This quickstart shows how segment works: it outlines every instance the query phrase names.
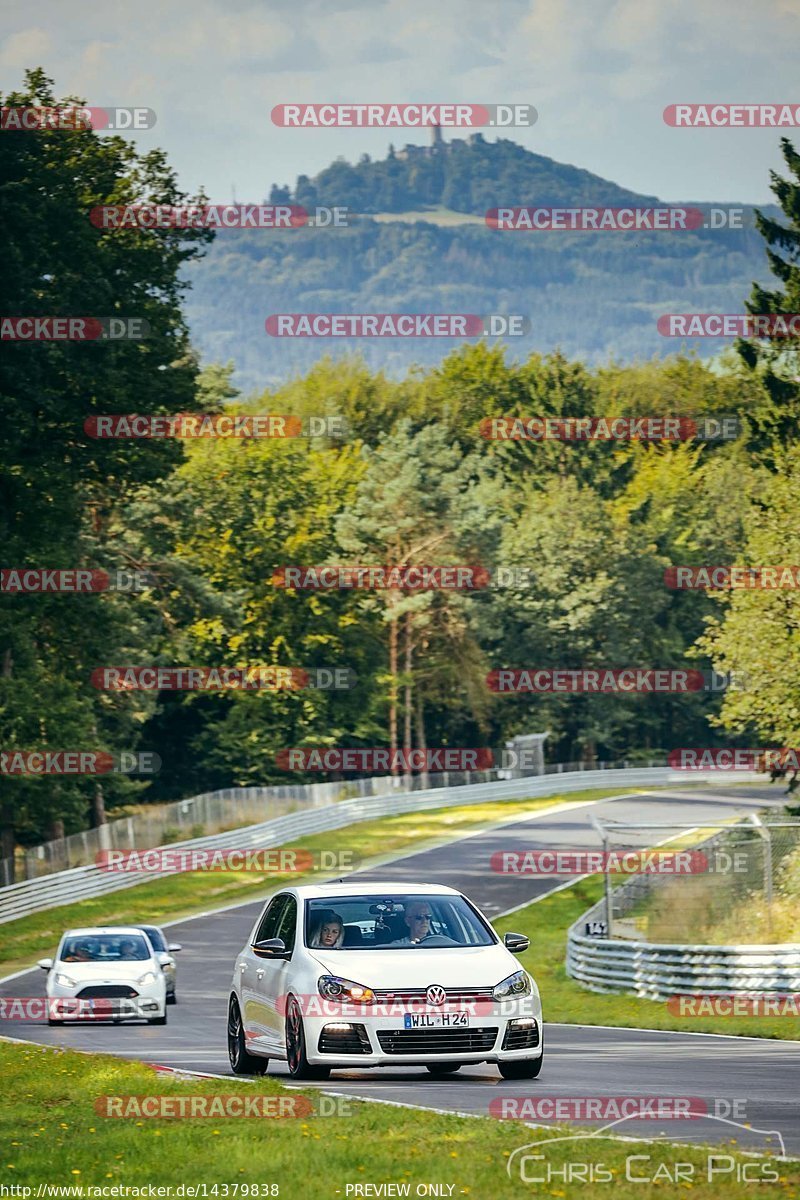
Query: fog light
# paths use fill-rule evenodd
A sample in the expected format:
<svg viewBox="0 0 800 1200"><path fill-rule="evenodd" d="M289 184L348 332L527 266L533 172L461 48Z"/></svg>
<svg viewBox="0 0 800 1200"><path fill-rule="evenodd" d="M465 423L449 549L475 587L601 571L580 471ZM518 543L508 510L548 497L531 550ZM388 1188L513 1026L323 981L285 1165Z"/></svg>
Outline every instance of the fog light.
<svg viewBox="0 0 800 1200"><path fill-rule="evenodd" d="M509 1025L521 1028L536 1028L537 1024L536 1020L532 1018L518 1018L509 1021Z"/></svg>
<svg viewBox="0 0 800 1200"><path fill-rule="evenodd" d="M330 1023L325 1025L325 1032L337 1033L342 1032L348 1032L352 1031L353 1027L351 1023L345 1023Z"/></svg>

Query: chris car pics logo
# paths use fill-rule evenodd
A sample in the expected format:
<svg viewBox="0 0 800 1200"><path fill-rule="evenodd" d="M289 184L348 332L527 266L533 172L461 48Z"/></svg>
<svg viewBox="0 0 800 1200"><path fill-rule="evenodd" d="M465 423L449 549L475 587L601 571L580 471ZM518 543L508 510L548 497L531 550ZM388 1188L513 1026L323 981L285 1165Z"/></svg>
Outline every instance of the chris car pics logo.
<svg viewBox="0 0 800 1200"><path fill-rule="evenodd" d="M787 1154L781 1131L762 1129L708 1112L704 1103L696 1119L718 1122L723 1127L704 1136L702 1141L742 1140L740 1131L747 1131L748 1136L758 1135L763 1141L762 1154L745 1158L701 1146L690 1156L688 1146L675 1145L672 1132L661 1132L656 1136L637 1138L625 1126L627 1122L641 1118L635 1112L611 1122L593 1132L541 1138L514 1149L508 1157L506 1167L509 1178L528 1184L561 1187L566 1183L604 1185L625 1182L660 1188L665 1185L687 1189L706 1183L749 1184L777 1183L780 1178L780 1160ZM619 1159L620 1143L642 1142L636 1150L625 1148L624 1158ZM694 1114L682 1112L679 1119L685 1120Z"/></svg>

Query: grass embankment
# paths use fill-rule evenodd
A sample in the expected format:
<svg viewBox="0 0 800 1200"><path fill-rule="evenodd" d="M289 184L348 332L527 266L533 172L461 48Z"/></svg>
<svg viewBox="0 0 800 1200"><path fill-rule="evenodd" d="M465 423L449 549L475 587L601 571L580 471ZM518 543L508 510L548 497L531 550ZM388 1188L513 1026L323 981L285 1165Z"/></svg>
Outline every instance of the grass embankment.
<svg viewBox="0 0 800 1200"><path fill-rule="evenodd" d="M103 896L78 901L0 925L0 973L10 973L31 964L36 958L52 953L64 927L147 922L158 924L249 899L255 900L286 884L314 880L315 875L233 872L186 872ZM299 839L291 845L313 851L349 851L360 864L379 864L384 858L417 852L491 825L568 802L579 804L609 795L626 794L638 789L598 789L543 798L503 801L436 809L357 823L340 829Z"/></svg>
<svg viewBox="0 0 800 1200"><path fill-rule="evenodd" d="M677 912L693 932L692 941L719 945L742 944L800 944L800 847L787 851L777 866L773 884L773 895L769 904L762 883L763 878L762 849L759 843L757 859L750 864L749 877L702 875L683 880L671 880L650 897L640 920L648 941L681 940L674 937Z"/></svg>
<svg viewBox="0 0 800 1200"><path fill-rule="evenodd" d="M332 1200L349 1195L381 1195L379 1184L409 1185L408 1195L417 1195L417 1185L445 1184L439 1195L487 1200L521 1194L520 1173L509 1179L505 1165L516 1148L575 1130L534 1130L520 1123L470 1119L349 1100L341 1115L275 1119L261 1117L174 1119L100 1116L94 1105L103 1097L258 1095L299 1099L269 1077L244 1083L206 1078L183 1082L141 1065L111 1058L0 1042L0 1066L6 1095L0 1118L4 1149L0 1164L0 1185L37 1188L39 1184L82 1187L205 1186L221 1185L215 1195L235 1197L234 1185L268 1185L249 1195L278 1195L284 1200ZM527 1172L540 1176L574 1163L602 1163L611 1176L615 1198L640 1200L643 1185L626 1179L626 1157L651 1155L630 1165L631 1176L659 1175L659 1195L685 1195L688 1186L698 1200L729 1194L736 1167L708 1181L709 1151L701 1147L581 1138L535 1148L546 1160L528 1163ZM800 1163L747 1158L729 1143L717 1151L755 1171L773 1171L778 1179L757 1184L759 1198L794 1198L800 1181ZM586 1196L586 1182L566 1182L556 1174L549 1185L540 1185L535 1194L571 1198ZM692 1183L672 1183L678 1162L693 1166ZM319 1102L317 1092L306 1090L311 1104Z"/></svg>
<svg viewBox="0 0 800 1200"><path fill-rule="evenodd" d="M594 875L495 922L495 927L500 934L511 931L523 933L531 938L531 948L520 956L521 963L535 976L541 992L545 1020L553 1022L701 1032L795 1040L800 1039L800 1021L789 1017L680 1017L672 1014L664 1003L628 995L600 994L589 991L567 976L565 965L566 934L570 925L603 896L603 878Z"/></svg>

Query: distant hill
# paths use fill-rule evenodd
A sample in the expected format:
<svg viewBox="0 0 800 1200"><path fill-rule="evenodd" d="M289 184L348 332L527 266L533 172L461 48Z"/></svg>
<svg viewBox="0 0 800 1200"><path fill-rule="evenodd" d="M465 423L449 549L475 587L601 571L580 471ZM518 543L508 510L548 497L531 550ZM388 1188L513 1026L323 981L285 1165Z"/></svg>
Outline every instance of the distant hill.
<svg viewBox="0 0 800 1200"><path fill-rule="evenodd" d="M458 212L484 215L489 208L501 205L612 205L654 203L656 197L639 195L581 169L532 152L507 139L488 143L480 133L473 133L467 140L455 138L443 143L441 147L409 145L396 152L391 147L387 159L374 161L366 155L354 166L340 158L312 178L300 175L294 190L273 184L270 202L292 202L305 207L343 205L358 213L397 213L439 206Z"/></svg>
<svg viewBox="0 0 800 1200"><path fill-rule="evenodd" d="M754 279L766 284L769 274L762 240L752 227L752 211L745 209L745 228L668 233L568 232L503 233L487 228L482 218L488 208L509 205L649 205L657 198L631 192L590 173L531 152L505 139L491 144L474 134L468 141L451 141L443 152L411 146L380 161L335 162L312 179L300 175L294 188L272 186L271 201L345 207L363 215L346 229L230 230L220 233L204 259L191 265L187 313L194 341L205 361L234 359L239 386L255 389L305 370L322 355L357 351L373 366L401 375L414 363L434 364L459 343L448 338L386 339L271 338L263 322L272 313L447 312L525 314L531 319L531 333L507 341L515 358L560 347L567 355L595 363L614 357L624 361L676 352L678 344L657 334L656 320L663 312L741 312ZM727 343L706 338L695 345L703 356L717 352Z"/></svg>

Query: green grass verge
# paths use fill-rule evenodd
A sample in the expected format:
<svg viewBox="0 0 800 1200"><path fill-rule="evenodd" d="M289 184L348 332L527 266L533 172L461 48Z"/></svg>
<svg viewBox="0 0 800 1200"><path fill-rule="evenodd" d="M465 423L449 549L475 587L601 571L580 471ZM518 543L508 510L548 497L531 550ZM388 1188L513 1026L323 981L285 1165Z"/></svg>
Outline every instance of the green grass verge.
<svg viewBox="0 0 800 1200"><path fill-rule="evenodd" d="M291 881L297 883L314 876L239 872L186 872L107 895L53 908L0 925L0 965L6 974L29 965L37 958L52 953L63 930L71 926L134 923L160 923L250 899L256 900ZM350 851L358 861L380 862L383 858L415 852L490 825L567 802L579 804L606 796L634 792L641 789L595 789L543 798L495 802L436 809L361 822L339 829L300 839L291 845L314 851Z"/></svg>
<svg viewBox="0 0 800 1200"><path fill-rule="evenodd" d="M793 1018L725 1017L720 1016L683 1018L672 1015L663 1003L628 995L600 994L589 991L567 976L565 966L566 933L570 925L603 896L602 876L592 876L493 923L500 934L511 931L525 933L531 940L531 946L519 959L534 976L541 990L545 1020L572 1024L601 1025L714 1033L795 1040L800 1039L799 1022Z"/></svg>
<svg viewBox="0 0 800 1200"><path fill-rule="evenodd" d="M108 1057L0 1042L0 1070L6 1088L0 1123L3 1138L0 1185L35 1188L40 1184L81 1187L228 1185L206 1195L235 1197L234 1185L278 1185L281 1200L346 1200L349 1185L408 1184L411 1197L419 1184L445 1184L442 1195L487 1200L526 1193L518 1175L510 1179L506 1171L507 1158L518 1146L573 1130L534 1130L520 1123L470 1119L349 1100L345 1114L334 1116L307 1115L298 1119L243 1118L111 1118L99 1115L94 1105L103 1097L264 1095L274 1097L295 1096L270 1078L244 1083L206 1078L183 1082L141 1065ZM653 1192L625 1179L627 1156L651 1154L648 1165L637 1159L630 1174L661 1171L660 1195L685 1195L688 1186L698 1200L731 1194L731 1174L708 1181L709 1151L703 1147L658 1145L583 1138L555 1144L546 1157L553 1170L574 1162L602 1162L612 1175L615 1199L631 1200ZM798 1162L748 1159L729 1143L718 1151L754 1171L775 1171L776 1181L753 1186L759 1197L795 1197L800 1177ZM560 1197L586 1197L585 1182L563 1183L558 1175L549 1186L537 1187L535 1194ZM664 1170L673 1176L678 1163L693 1165L693 1184L666 1184ZM308 1089L304 1094L315 1104L318 1094ZM543 1171L543 1165L530 1163L529 1170Z"/></svg>

